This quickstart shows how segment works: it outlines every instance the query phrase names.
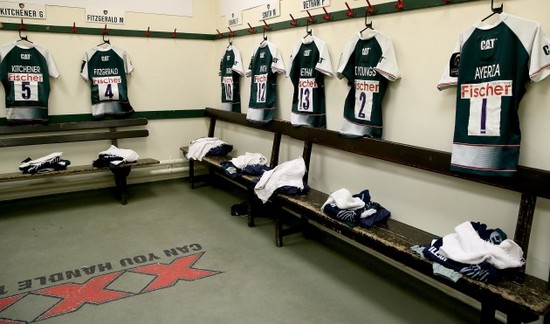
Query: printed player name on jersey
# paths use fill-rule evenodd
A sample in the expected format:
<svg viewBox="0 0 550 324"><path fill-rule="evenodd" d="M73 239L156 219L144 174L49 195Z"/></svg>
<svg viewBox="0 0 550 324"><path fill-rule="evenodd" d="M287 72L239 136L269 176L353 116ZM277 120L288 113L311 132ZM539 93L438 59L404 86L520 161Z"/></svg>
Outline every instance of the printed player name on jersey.
<svg viewBox="0 0 550 324"><path fill-rule="evenodd" d="M379 92L379 81L361 80L355 80L355 89L358 91L368 92L377 93Z"/></svg>
<svg viewBox="0 0 550 324"><path fill-rule="evenodd" d="M267 82L267 74L260 74L262 75L258 75L254 76L254 82L257 83L263 83Z"/></svg>
<svg viewBox="0 0 550 324"><path fill-rule="evenodd" d="M488 65L484 66L476 67L475 77L474 77L476 80L490 78L491 78L502 75L500 73L500 65L498 64L491 64L493 65Z"/></svg>
<svg viewBox="0 0 550 324"><path fill-rule="evenodd" d="M509 80L503 80L501 81L494 81L478 84L465 84L461 85L461 99L484 98L496 96L513 96L512 89L513 81Z"/></svg>
<svg viewBox="0 0 550 324"><path fill-rule="evenodd" d="M301 68L300 71L300 76L305 77L312 77L313 75L313 69L311 68Z"/></svg>
<svg viewBox="0 0 550 324"><path fill-rule="evenodd" d="M92 83L95 84L118 84L122 83L122 78L119 76L114 76L112 77L106 77L92 78Z"/></svg>
<svg viewBox="0 0 550 324"><path fill-rule="evenodd" d="M93 69L93 75L96 76L115 75L119 75L119 71L118 68L102 68L98 69Z"/></svg>
<svg viewBox="0 0 550 324"><path fill-rule="evenodd" d="M355 76L359 76L363 77L367 76L368 77L373 77L377 75L377 74L376 70L372 67L355 66Z"/></svg>
<svg viewBox="0 0 550 324"><path fill-rule="evenodd" d="M16 72L23 73L41 73L41 71L40 66L19 65L12 65L11 68L11 72L18 73Z"/></svg>
<svg viewBox="0 0 550 324"><path fill-rule="evenodd" d="M43 82L43 76L42 74L22 73L8 73L8 81L13 81L34 82Z"/></svg>
<svg viewBox="0 0 550 324"><path fill-rule="evenodd" d="M300 78L298 82L298 87L301 88L318 88L318 85L315 79L308 79Z"/></svg>

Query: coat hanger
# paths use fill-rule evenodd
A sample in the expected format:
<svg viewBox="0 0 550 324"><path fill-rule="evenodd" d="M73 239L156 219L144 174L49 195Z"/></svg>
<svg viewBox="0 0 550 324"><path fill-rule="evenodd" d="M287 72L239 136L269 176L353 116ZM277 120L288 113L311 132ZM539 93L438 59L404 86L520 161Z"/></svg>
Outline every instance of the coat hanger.
<svg viewBox="0 0 550 324"><path fill-rule="evenodd" d="M266 29L264 27L263 30L263 39L260 44L260 45L264 43L266 41L267 41L268 38L266 33Z"/></svg>
<svg viewBox="0 0 550 324"><path fill-rule="evenodd" d="M312 29L309 29L309 20L306 20L306 35L302 38L305 39L309 36L312 36Z"/></svg>
<svg viewBox="0 0 550 324"><path fill-rule="evenodd" d="M366 12L365 15L365 28L364 28L360 31L360 35L361 34L368 29L374 30L372 26L372 21L370 22L368 22L368 12Z"/></svg>
<svg viewBox="0 0 550 324"><path fill-rule="evenodd" d="M98 47L101 46L106 45L110 45L110 40L105 38L105 35L107 34L103 33L102 36L102 38L103 42L97 45Z"/></svg>
<svg viewBox="0 0 550 324"><path fill-rule="evenodd" d="M18 34L19 32L19 37L20 39L16 41L19 42L27 42L31 44L33 44L33 42L29 40L27 35L22 35L21 33L21 29L19 29Z"/></svg>
<svg viewBox="0 0 550 324"><path fill-rule="evenodd" d="M231 47L232 46L232 42L231 35L230 33L228 41L228 45L227 48Z"/></svg>
<svg viewBox="0 0 550 324"><path fill-rule="evenodd" d="M486 17L481 20L482 22L488 19L494 15L497 14L501 14L503 11L503 3L501 3L500 7L494 7L494 0L491 0L491 14L490 14Z"/></svg>

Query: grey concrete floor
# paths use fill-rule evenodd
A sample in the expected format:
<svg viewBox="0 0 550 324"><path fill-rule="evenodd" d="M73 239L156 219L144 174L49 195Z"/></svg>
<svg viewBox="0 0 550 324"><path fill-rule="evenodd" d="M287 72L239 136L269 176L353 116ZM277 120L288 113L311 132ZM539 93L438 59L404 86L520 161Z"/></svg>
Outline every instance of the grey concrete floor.
<svg viewBox="0 0 550 324"><path fill-rule="evenodd" d="M129 205L121 206L107 189L81 192L0 203L0 324L34 322L47 323L476 323L480 313L414 278L343 242L323 233L306 240L299 234L285 238L285 247L277 248L274 244L274 224L271 218L258 218L256 227L249 228L244 217L230 215L230 206L244 199L239 192L206 186L191 191L186 180L171 180L130 186Z"/></svg>

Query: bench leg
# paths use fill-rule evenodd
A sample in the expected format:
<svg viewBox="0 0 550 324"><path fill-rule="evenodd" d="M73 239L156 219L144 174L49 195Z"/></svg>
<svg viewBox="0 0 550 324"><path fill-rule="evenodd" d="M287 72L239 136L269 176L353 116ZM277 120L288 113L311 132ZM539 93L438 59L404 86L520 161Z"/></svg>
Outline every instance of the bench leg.
<svg viewBox="0 0 550 324"><path fill-rule="evenodd" d="M275 243L277 247L282 247L283 245L283 229L282 210L276 202L274 203L275 221Z"/></svg>
<svg viewBox="0 0 550 324"><path fill-rule="evenodd" d="M256 208L257 200L256 200L253 187L248 187L250 188L247 188L248 211L247 218L249 228L250 227L254 227L255 223L254 218L258 208Z"/></svg>
<svg viewBox="0 0 550 324"><path fill-rule="evenodd" d="M123 167L121 168L116 168L112 169L112 171L115 177L115 182L117 189L118 193L120 196L121 204L126 206L127 202L127 177L131 171L131 167Z"/></svg>
<svg viewBox="0 0 550 324"><path fill-rule="evenodd" d="M189 173L190 187L191 189L195 189L194 180L194 161L193 159L189 159Z"/></svg>
<svg viewBox="0 0 550 324"><path fill-rule="evenodd" d="M482 302L481 306L480 323L494 323L495 321L496 310L495 305L489 302Z"/></svg>

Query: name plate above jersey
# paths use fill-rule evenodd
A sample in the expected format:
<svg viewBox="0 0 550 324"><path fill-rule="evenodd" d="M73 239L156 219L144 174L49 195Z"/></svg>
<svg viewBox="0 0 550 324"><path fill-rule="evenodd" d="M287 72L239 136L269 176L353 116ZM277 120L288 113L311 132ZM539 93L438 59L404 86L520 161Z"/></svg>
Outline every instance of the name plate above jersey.
<svg viewBox="0 0 550 324"><path fill-rule="evenodd" d="M227 16L228 20L228 25L229 27L241 25L242 23L242 12L238 12L240 13L232 13Z"/></svg>
<svg viewBox="0 0 550 324"><path fill-rule="evenodd" d="M0 17L20 18L25 19L46 19L46 6L38 4L7 2L0 2Z"/></svg>
<svg viewBox="0 0 550 324"><path fill-rule="evenodd" d="M330 0L299 0L298 3L299 1L300 10L303 11L330 6Z"/></svg>
<svg viewBox="0 0 550 324"><path fill-rule="evenodd" d="M272 18L280 16L281 12L280 11L280 5L279 1L273 1L261 7L260 17L260 21L263 20Z"/></svg>
<svg viewBox="0 0 550 324"><path fill-rule="evenodd" d="M113 9L86 8L86 22L89 23L112 24L116 24L121 25L125 23L125 11L121 10Z"/></svg>

